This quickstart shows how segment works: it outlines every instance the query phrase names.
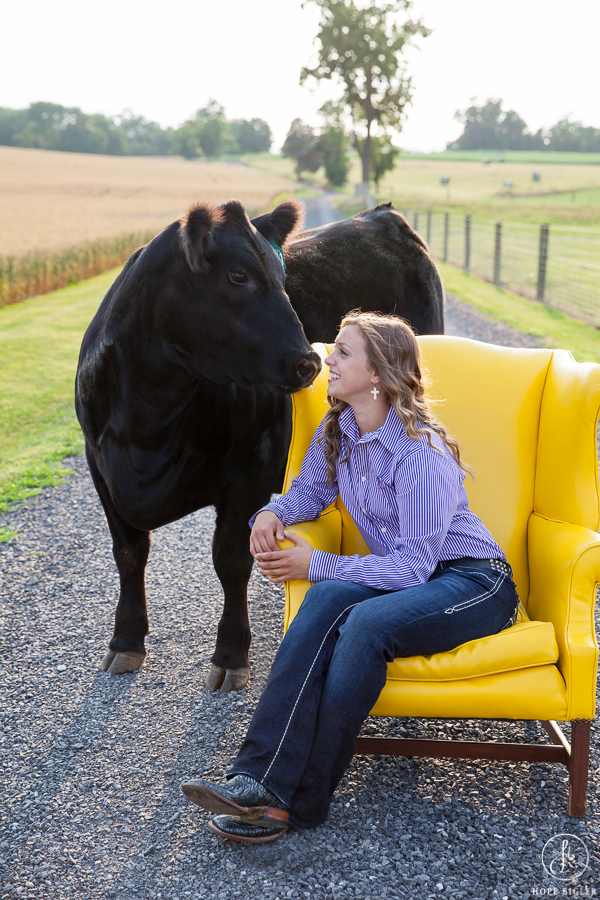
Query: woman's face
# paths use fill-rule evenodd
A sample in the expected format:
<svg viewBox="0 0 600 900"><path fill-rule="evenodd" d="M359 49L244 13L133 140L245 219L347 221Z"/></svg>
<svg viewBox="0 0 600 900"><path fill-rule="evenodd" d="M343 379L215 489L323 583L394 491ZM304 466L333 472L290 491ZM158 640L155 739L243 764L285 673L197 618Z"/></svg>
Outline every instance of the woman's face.
<svg viewBox="0 0 600 900"><path fill-rule="evenodd" d="M346 402L352 405L374 400L371 391L375 385L379 386L379 378L368 362L364 340L360 331L356 326L346 325L340 330L335 345L335 350L324 360L330 370L330 375L328 383L328 395L332 397Z"/></svg>

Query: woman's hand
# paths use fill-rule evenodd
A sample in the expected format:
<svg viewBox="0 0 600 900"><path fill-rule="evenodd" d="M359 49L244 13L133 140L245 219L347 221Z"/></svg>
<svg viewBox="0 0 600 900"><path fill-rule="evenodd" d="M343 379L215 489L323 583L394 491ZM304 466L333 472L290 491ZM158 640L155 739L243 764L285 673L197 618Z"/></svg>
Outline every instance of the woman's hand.
<svg viewBox="0 0 600 900"><path fill-rule="evenodd" d="M292 532L286 530L279 539L283 540L284 536L294 544L293 548L282 550L278 548L274 551L270 550L266 552L261 551L254 554L261 574L267 575L275 584L290 580L307 580L313 549L308 542Z"/></svg>
<svg viewBox="0 0 600 900"><path fill-rule="evenodd" d="M250 537L250 552L256 558L257 554L263 552L280 550L276 541L284 542L284 528L279 518L272 512L267 510L258 514L254 522Z"/></svg>

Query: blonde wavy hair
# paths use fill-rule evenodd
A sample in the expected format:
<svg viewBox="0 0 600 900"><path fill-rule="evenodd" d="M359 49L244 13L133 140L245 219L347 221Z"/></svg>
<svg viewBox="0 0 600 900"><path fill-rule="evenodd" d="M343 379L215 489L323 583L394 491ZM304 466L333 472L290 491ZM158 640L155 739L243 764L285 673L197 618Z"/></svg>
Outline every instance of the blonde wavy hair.
<svg viewBox="0 0 600 900"><path fill-rule="evenodd" d="M462 470L470 473L470 469L461 459L459 444L432 414L427 393L429 378L422 364L419 345L412 330L405 320L399 317L355 310L346 315L339 327L352 326L360 331L364 341L368 363L380 378L380 386L384 395L403 423L407 436L413 440L419 440L425 437L432 448L442 452L431 442L434 434L443 441ZM340 414L350 405L343 401L328 396L330 408L323 419L323 433L319 440L322 444L327 463L328 482L333 485L336 477L336 461L346 462L350 455L350 449L344 458L340 460L342 434L339 422Z"/></svg>

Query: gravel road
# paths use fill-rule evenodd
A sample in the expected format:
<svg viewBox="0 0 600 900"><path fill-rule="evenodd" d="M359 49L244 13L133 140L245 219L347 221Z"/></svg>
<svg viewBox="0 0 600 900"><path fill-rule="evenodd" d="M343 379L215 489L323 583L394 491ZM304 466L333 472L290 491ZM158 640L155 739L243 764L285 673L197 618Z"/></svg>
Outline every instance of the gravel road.
<svg viewBox="0 0 600 900"><path fill-rule="evenodd" d="M312 196L301 198L305 208L305 218L303 228L306 230L318 227L345 218L332 204L328 193L323 193Z"/></svg>
<svg viewBox="0 0 600 900"><path fill-rule="evenodd" d="M248 847L222 840L207 831L205 814L180 795L179 782L197 773L220 779L231 763L266 680L270 664L282 636L283 591L254 572L249 590L253 636L251 681L241 693L219 695L202 689L221 607L221 591L209 557L214 511L203 510L155 532L147 574L151 628L146 665L137 673L113 678L98 670L112 630L117 582L105 520L82 457L65 461L73 471L65 482L0 520L18 531L18 538L0 547L1 645L0 670L0 760L3 800L0 812L0 900L101 900L197 900L207 898L336 898L422 900L429 898L524 898L562 894L564 884L545 875L541 855L545 842L564 831L581 838L590 852L590 866L568 896L600 896L597 728L592 729L593 746L588 818L567 817L567 771L547 764L356 756L336 794L328 822L320 829L287 833L271 845ZM368 719L363 732L473 739L546 740L537 724ZM531 339L510 333L451 298L448 304L449 331L485 340L531 346Z"/></svg>

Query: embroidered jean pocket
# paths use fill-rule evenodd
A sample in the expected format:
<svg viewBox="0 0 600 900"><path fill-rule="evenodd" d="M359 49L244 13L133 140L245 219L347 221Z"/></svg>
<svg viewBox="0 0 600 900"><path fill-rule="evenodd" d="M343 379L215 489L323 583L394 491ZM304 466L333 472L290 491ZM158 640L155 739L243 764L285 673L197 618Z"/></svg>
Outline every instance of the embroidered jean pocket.
<svg viewBox="0 0 600 900"><path fill-rule="evenodd" d="M457 604L444 610L445 614L451 614L457 612L461 612L468 609L473 606L478 604L493 596L496 592L499 584L505 576L501 574L498 579L496 579L490 590L485 591L474 597Z"/></svg>

